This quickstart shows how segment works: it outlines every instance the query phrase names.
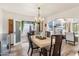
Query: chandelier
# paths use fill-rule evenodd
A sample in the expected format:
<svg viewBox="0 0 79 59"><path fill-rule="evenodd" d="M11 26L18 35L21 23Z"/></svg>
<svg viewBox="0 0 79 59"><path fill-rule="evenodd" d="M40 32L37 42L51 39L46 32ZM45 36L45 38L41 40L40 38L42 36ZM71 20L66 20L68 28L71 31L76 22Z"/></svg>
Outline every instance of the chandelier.
<svg viewBox="0 0 79 59"><path fill-rule="evenodd" d="M35 22L41 22L45 19L44 18L40 16L40 7L38 7L38 15L39 16L35 17Z"/></svg>

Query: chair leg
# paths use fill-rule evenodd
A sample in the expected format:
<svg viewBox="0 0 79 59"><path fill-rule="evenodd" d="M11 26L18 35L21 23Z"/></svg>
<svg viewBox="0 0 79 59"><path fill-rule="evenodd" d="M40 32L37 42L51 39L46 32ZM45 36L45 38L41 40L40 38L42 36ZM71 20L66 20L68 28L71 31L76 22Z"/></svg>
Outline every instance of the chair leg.
<svg viewBox="0 0 79 59"><path fill-rule="evenodd" d="M75 40L74 42L74 47L75 45Z"/></svg>
<svg viewBox="0 0 79 59"><path fill-rule="evenodd" d="M39 53L39 56L41 56L41 50Z"/></svg>
<svg viewBox="0 0 79 59"><path fill-rule="evenodd" d="M40 49L39 56L41 56L42 49Z"/></svg>
<svg viewBox="0 0 79 59"><path fill-rule="evenodd" d="M41 56L41 52L39 52L39 56Z"/></svg>
<svg viewBox="0 0 79 59"><path fill-rule="evenodd" d="M51 56L51 50L49 50L49 56Z"/></svg>
<svg viewBox="0 0 79 59"><path fill-rule="evenodd" d="M30 56L32 56L33 52L33 50L32 48Z"/></svg>
<svg viewBox="0 0 79 59"><path fill-rule="evenodd" d="M66 42L67 44L67 39Z"/></svg>
<svg viewBox="0 0 79 59"><path fill-rule="evenodd" d="M27 53L28 54L30 50L30 46Z"/></svg>

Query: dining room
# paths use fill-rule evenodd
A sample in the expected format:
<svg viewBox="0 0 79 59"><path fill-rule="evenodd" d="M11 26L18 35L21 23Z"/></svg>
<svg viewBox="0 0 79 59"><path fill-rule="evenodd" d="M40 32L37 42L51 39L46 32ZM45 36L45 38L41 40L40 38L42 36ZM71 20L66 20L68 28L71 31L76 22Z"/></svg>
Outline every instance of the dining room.
<svg viewBox="0 0 79 59"><path fill-rule="evenodd" d="M1 33L3 34L1 39L0 46L1 46L0 53L1 51L1 56L78 56L79 54L79 40L78 42L79 38L79 18L78 14L79 6L78 2L77 4L70 3L64 4L66 3L37 3L39 4L31 3L23 3L17 4L19 3L10 4L12 3L8 4L10 3L7 4L3 3L4 4L0 4L0 7L3 7L1 8L0 9L0 13L3 17L0 18L3 20L0 20L3 26L1 30L3 31ZM11 37L10 35L11 33ZM10 40L8 39L10 38ZM9 35L9 38L8 37Z"/></svg>

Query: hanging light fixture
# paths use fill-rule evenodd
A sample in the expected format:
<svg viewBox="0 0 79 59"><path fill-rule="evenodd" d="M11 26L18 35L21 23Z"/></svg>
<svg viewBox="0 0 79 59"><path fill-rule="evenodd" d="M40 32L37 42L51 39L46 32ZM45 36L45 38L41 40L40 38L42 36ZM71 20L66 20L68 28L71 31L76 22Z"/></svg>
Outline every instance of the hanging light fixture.
<svg viewBox="0 0 79 59"><path fill-rule="evenodd" d="M40 16L40 7L38 7L38 15L39 16L35 17L35 21L37 22L41 22L45 19L44 18Z"/></svg>

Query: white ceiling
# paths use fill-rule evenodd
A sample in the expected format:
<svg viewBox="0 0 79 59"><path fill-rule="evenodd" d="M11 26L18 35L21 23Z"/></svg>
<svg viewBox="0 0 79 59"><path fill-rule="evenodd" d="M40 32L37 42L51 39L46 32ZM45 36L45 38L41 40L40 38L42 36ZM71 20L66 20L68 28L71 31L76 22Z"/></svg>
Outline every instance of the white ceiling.
<svg viewBox="0 0 79 59"><path fill-rule="evenodd" d="M75 3L41 3L43 4L39 3L40 4L34 3L3 3L1 4L0 2L0 7L3 9L8 11L17 13L29 16L37 16L37 7L40 6L41 12L41 16L44 16L42 17L46 16L45 17L48 16L52 15L63 12L63 11L67 11L68 10L79 6L79 4Z"/></svg>

